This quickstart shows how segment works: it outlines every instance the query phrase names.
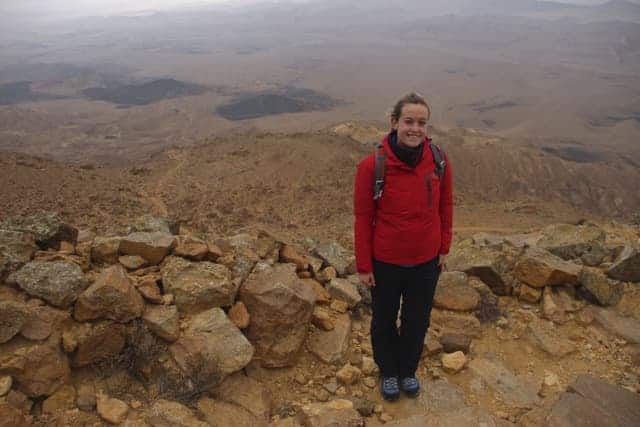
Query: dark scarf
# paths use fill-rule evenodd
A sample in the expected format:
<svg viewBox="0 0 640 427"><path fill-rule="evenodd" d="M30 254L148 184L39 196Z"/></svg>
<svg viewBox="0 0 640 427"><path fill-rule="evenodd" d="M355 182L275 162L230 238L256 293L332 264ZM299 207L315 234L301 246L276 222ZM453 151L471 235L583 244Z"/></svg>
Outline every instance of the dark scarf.
<svg viewBox="0 0 640 427"><path fill-rule="evenodd" d="M415 168L420 161L422 157L425 143L421 143L418 147L413 148L402 145L398 141L397 135L397 131L393 130L389 135L388 141L391 148L396 157L411 168Z"/></svg>

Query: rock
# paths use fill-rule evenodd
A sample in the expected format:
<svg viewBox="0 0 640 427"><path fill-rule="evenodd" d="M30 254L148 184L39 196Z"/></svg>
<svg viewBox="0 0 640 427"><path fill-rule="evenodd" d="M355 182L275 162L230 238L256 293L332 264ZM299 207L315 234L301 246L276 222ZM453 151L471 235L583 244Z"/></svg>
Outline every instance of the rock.
<svg viewBox="0 0 640 427"><path fill-rule="evenodd" d="M8 274L18 269L30 261L38 249L33 236L28 233L2 229L0 226L0 279L2 279Z"/></svg>
<svg viewBox="0 0 640 427"><path fill-rule="evenodd" d="M448 267L453 271L462 272L478 277L489 286L492 291L497 295L509 295L511 290L511 286L506 274L511 268L511 264L508 258L504 253L485 247L478 248L470 246L467 246L453 252L447 259Z"/></svg>
<svg viewBox="0 0 640 427"><path fill-rule="evenodd" d="M595 248L602 247L606 236L604 230L597 226L590 224L579 225L561 224L549 226L543 230L543 237L537 242L537 246L550 252L557 256L567 260L579 258L584 254L590 252Z"/></svg>
<svg viewBox="0 0 640 427"><path fill-rule="evenodd" d="M118 399L112 398L102 393L98 393L96 399L98 413L102 419L112 424L121 424L126 418L129 408L127 404Z"/></svg>
<svg viewBox="0 0 640 427"><path fill-rule="evenodd" d="M364 417L371 417L374 413L375 403L365 398L352 397L348 399L353 403L354 407L359 414Z"/></svg>
<svg viewBox="0 0 640 427"><path fill-rule="evenodd" d="M327 283L336 278L338 273L336 272L335 268L331 266L327 266L327 267L323 269L315 274L315 278L320 282L323 283Z"/></svg>
<svg viewBox="0 0 640 427"><path fill-rule="evenodd" d="M341 277L356 273L355 262L355 256L350 253L336 242L324 242L315 247L314 252L319 257L326 263L331 266L336 270L338 276Z"/></svg>
<svg viewBox="0 0 640 427"><path fill-rule="evenodd" d="M256 346L256 358L266 367L277 367L290 366L295 363L300 349L306 338L311 317L315 302L315 294L296 277L294 264L277 264L272 267L265 264L259 264L256 269L246 280L240 289L240 299L246 306L252 320L247 330L248 339Z"/></svg>
<svg viewBox="0 0 640 427"><path fill-rule="evenodd" d="M79 408L84 411L93 411L96 405L96 395L94 386L91 384L82 384L78 387L76 403Z"/></svg>
<svg viewBox="0 0 640 427"><path fill-rule="evenodd" d="M542 296L542 290L538 288L535 288L522 284L519 289L518 298L523 301L528 303L535 304L539 302Z"/></svg>
<svg viewBox="0 0 640 427"><path fill-rule="evenodd" d="M517 377L498 361L485 358L476 358L469 363L469 368L474 374L478 376L492 389L496 392L498 397L507 404L522 409L529 409L536 405L539 401L537 394L537 387Z"/></svg>
<svg viewBox="0 0 640 427"><path fill-rule="evenodd" d="M338 399L325 403L319 403L306 405L302 406L299 415L299 419L302 425L310 427L364 427L364 421L354 407L353 403L348 400Z"/></svg>
<svg viewBox="0 0 640 427"><path fill-rule="evenodd" d="M349 338L351 330L351 320L348 314L338 315L334 322L334 329L330 331L316 331L307 341L307 345L310 352L326 363L335 363L344 360L349 346Z"/></svg>
<svg viewBox="0 0 640 427"><path fill-rule="evenodd" d="M121 239L121 237L96 237L92 243L91 248L91 263L98 264L110 265L118 262L118 256Z"/></svg>
<svg viewBox="0 0 640 427"><path fill-rule="evenodd" d="M617 280L629 282L640 282L640 251L636 248L626 245L615 261L607 271L606 274L610 277Z"/></svg>
<svg viewBox="0 0 640 427"><path fill-rule="evenodd" d="M75 306L74 317L79 322L101 318L114 320L118 322L125 323L141 316L144 308L144 301L129 279L124 269L120 265L115 265L104 270L92 285L81 294Z"/></svg>
<svg viewBox="0 0 640 427"><path fill-rule="evenodd" d="M207 258L209 251L209 246L202 240L189 236L182 236L178 238L178 242L173 251L173 255L185 258L194 261L201 261Z"/></svg>
<svg viewBox="0 0 640 427"><path fill-rule="evenodd" d="M460 371L464 368L467 362L467 359L464 353L460 351L449 354L444 354L442 357L442 365L445 372L452 374L458 373Z"/></svg>
<svg viewBox="0 0 640 427"><path fill-rule="evenodd" d="M445 353L454 353L460 351L466 354L468 353L472 340L473 339L469 336L461 334L457 334L445 333L438 339Z"/></svg>
<svg viewBox="0 0 640 427"><path fill-rule="evenodd" d="M16 335L20 332L26 322L27 312L26 304L10 300L8 301L0 301L0 344L8 342Z"/></svg>
<svg viewBox="0 0 640 427"><path fill-rule="evenodd" d="M614 311L610 309L600 309L592 306L590 311L594 314L595 321L599 324L606 330L611 333L622 338L631 343L636 344L640 344L640 321L630 317L622 317Z"/></svg>
<svg viewBox="0 0 640 427"><path fill-rule="evenodd" d="M227 317L221 308L213 308L196 315L192 318L178 340L169 347L170 353L184 375L195 383L204 387L215 386L228 375L245 367L252 359L254 352L253 346Z"/></svg>
<svg viewBox="0 0 640 427"><path fill-rule="evenodd" d="M435 355L443 351L443 347L438 338L433 334L431 329L425 337L423 349L423 355L430 357Z"/></svg>
<svg viewBox="0 0 640 427"><path fill-rule="evenodd" d="M204 259L213 262L217 261L223 254L222 250L217 246L213 243L207 242L207 253Z"/></svg>
<svg viewBox="0 0 640 427"><path fill-rule="evenodd" d="M314 292L316 296L316 303L330 303L331 297L329 293L321 283L316 280L312 279L302 279L301 282L306 285L310 287Z"/></svg>
<svg viewBox="0 0 640 427"><path fill-rule="evenodd" d="M349 306L347 302L340 300L335 299L331 301L330 308L333 310L338 313L344 314L345 313L349 310Z"/></svg>
<svg viewBox="0 0 640 427"><path fill-rule="evenodd" d="M232 305L235 299L238 288L232 279L231 273L225 266L208 262L191 262L179 257L169 257L162 269L162 281L166 292L175 295L175 303L180 311L186 313L191 313L209 309L215 307L227 307Z"/></svg>
<svg viewBox="0 0 640 427"><path fill-rule="evenodd" d="M12 375L15 388L31 397L49 396L59 389L62 385L68 382L70 372L67 357L60 351L59 336L53 336L43 342L32 342L17 338L5 344L0 344L0 372L6 372Z"/></svg>
<svg viewBox="0 0 640 427"><path fill-rule="evenodd" d="M100 361L108 360L116 356L122 352L126 343L126 326L108 321L101 321L93 323L74 324L71 328L65 331L66 339L71 339L75 344L74 349L75 351L72 357L72 364L77 367L87 366Z"/></svg>
<svg viewBox="0 0 640 427"><path fill-rule="evenodd" d="M550 320L556 323L562 324L566 322L565 312L560 308L556 302L553 291L551 287L546 287L543 292L542 303L542 315L544 319Z"/></svg>
<svg viewBox="0 0 640 427"><path fill-rule="evenodd" d="M499 305L499 297L495 295L488 285L487 285L478 278L474 277L469 277L469 284L480 294L480 302L478 306L474 311L474 315L478 318L480 322L487 322L494 321L501 316L501 311Z"/></svg>
<svg viewBox="0 0 640 427"><path fill-rule="evenodd" d="M130 226L130 232L155 232L175 235L179 234L179 223L175 220L169 218L157 217L147 214L145 214L135 219Z"/></svg>
<svg viewBox="0 0 640 427"><path fill-rule="evenodd" d="M335 326L327 310L319 307L315 307L312 316L311 320L314 325L320 329L324 331L329 331L333 330Z"/></svg>
<svg viewBox="0 0 640 427"><path fill-rule="evenodd" d="M0 427L29 427L32 425L25 417L22 412L11 405L7 403L0 401Z"/></svg>
<svg viewBox="0 0 640 427"><path fill-rule="evenodd" d="M621 387L610 384L586 374L581 374L569 385L568 389L553 406L547 418L547 425L552 427L569 426L602 426L606 425L627 426L637 426L640 422L640 395L630 392Z"/></svg>
<svg viewBox="0 0 640 427"><path fill-rule="evenodd" d="M559 379L557 375L552 373L547 372L542 382L538 395L543 398L555 395L560 391Z"/></svg>
<svg viewBox="0 0 640 427"><path fill-rule="evenodd" d="M42 403L42 410L43 414L56 415L76 407L76 392L74 387L69 385L64 385Z"/></svg>
<svg viewBox="0 0 640 427"><path fill-rule="evenodd" d="M272 401L270 393L260 382L248 377L241 372L238 372L228 377L217 387L209 393L218 400L233 404L239 407L243 408L259 420L266 422L270 421Z"/></svg>
<svg viewBox="0 0 640 427"><path fill-rule="evenodd" d="M293 246L284 244L280 250L279 256L281 261L279 262L288 263L292 263L296 265L296 271L304 271L309 269L309 264L308 259L306 256L299 254L297 250Z"/></svg>
<svg viewBox="0 0 640 427"><path fill-rule="evenodd" d="M580 272L580 266L566 261L546 251L536 248L527 248L516 263L514 270L515 277L520 281L535 288L568 284L577 284Z"/></svg>
<svg viewBox="0 0 640 427"><path fill-rule="evenodd" d="M28 304L23 307L25 315L25 322L20 331L22 336L30 340L45 340L56 331L62 329L62 325L70 319L69 313L64 310L55 309L45 305L40 305Z"/></svg>
<svg viewBox="0 0 640 427"><path fill-rule="evenodd" d="M1 377L0 378L0 397L5 396L8 394L11 389L13 382L12 377L10 376L3 376Z"/></svg>
<svg viewBox="0 0 640 427"><path fill-rule="evenodd" d="M180 332L179 317L178 311L176 306L164 306L146 306L144 313L142 317L144 322L149 329L150 330L159 337L167 341L172 342L177 340Z"/></svg>
<svg viewBox="0 0 640 427"><path fill-rule="evenodd" d="M351 385L359 381L362 376L362 372L357 367L350 365L352 364L347 364L338 371L336 375L337 380L342 384L347 385Z"/></svg>
<svg viewBox="0 0 640 427"><path fill-rule="evenodd" d="M356 306L363 299L358 291L357 287L352 284L348 281L344 279L340 279L336 278L331 280L326 286L329 293L332 297L347 302L350 308Z"/></svg>
<svg viewBox="0 0 640 427"><path fill-rule="evenodd" d="M135 232L121 239L119 249L120 253L127 255L137 255L143 258L151 265L157 265L171 252L176 242L176 238L172 235L160 232Z"/></svg>
<svg viewBox="0 0 640 427"><path fill-rule="evenodd" d="M232 272L235 279L239 280L239 283L243 282L249 275L253 270L256 264L260 259L253 249L249 248L245 248L240 250L235 253L234 258L233 264L231 267Z"/></svg>
<svg viewBox="0 0 640 427"><path fill-rule="evenodd" d="M472 311L477 307L480 301L480 296L477 291L468 284L466 273L458 272L443 272L440 276L436 289L434 300L434 307L458 311Z"/></svg>
<svg viewBox="0 0 640 427"><path fill-rule="evenodd" d="M119 257L118 260L119 263L128 270L136 270L144 267L147 265L147 261L143 258L139 256L135 255L125 255Z"/></svg>
<svg viewBox="0 0 640 427"><path fill-rule="evenodd" d="M34 236L35 242L40 249L45 250L50 248L58 250L61 242L64 241L69 242L75 245L77 241L78 231L75 227L65 223L57 213L49 212L38 212L30 215L11 218L0 224L0 229L11 230L21 232L28 233Z"/></svg>
<svg viewBox="0 0 640 427"><path fill-rule="evenodd" d="M362 364L361 368L364 375L370 376L375 374L379 371L378 370L377 366L373 358L366 356L362 358Z"/></svg>
<svg viewBox="0 0 640 427"><path fill-rule="evenodd" d="M151 277L152 278L144 278L137 283L136 288L145 300L155 304L163 304L163 296L160 291L160 289L155 278Z"/></svg>
<svg viewBox="0 0 640 427"><path fill-rule="evenodd" d="M563 357L576 351L575 345L561 331L554 327L551 323L543 321L533 321L527 327L527 332L526 334L529 340L550 355L558 357Z"/></svg>
<svg viewBox="0 0 640 427"><path fill-rule="evenodd" d="M480 337L481 333L481 326L479 320L472 314L461 313L444 310L434 309L431 314L431 323L433 328L443 333L451 333L467 335L473 337Z"/></svg>
<svg viewBox="0 0 640 427"><path fill-rule="evenodd" d="M177 402L160 399L153 404L146 412L145 420L153 427L209 427L208 423L199 420L191 410L185 406Z"/></svg>
<svg viewBox="0 0 640 427"><path fill-rule="evenodd" d="M370 377L366 377L363 381L364 385L368 387L369 388L374 388L376 387L378 382L374 378Z"/></svg>
<svg viewBox="0 0 640 427"><path fill-rule="evenodd" d="M7 282L10 284L16 284L30 295L42 299L55 306L63 308L69 307L76 299L82 290L88 285L81 268L77 264L59 261L52 262L32 261L25 265L21 269L9 276Z"/></svg>
<svg viewBox="0 0 640 427"><path fill-rule="evenodd" d="M229 319L240 329L245 329L249 326L250 322L250 316L245 305L241 301L237 301L231 308L228 313Z"/></svg>
<svg viewBox="0 0 640 427"><path fill-rule="evenodd" d="M616 305L622 297L622 286L618 283L613 283L608 280L604 273L597 269L591 268L583 268L579 277L579 282L590 295L598 301L596 302L602 306Z"/></svg>
<svg viewBox="0 0 640 427"><path fill-rule="evenodd" d="M232 404L224 402L219 402L205 397L198 400L197 405L198 409L203 415L205 420L210 426L217 427L235 426L236 427L251 427L258 426L267 427L267 422L264 420L260 420L244 409Z"/></svg>

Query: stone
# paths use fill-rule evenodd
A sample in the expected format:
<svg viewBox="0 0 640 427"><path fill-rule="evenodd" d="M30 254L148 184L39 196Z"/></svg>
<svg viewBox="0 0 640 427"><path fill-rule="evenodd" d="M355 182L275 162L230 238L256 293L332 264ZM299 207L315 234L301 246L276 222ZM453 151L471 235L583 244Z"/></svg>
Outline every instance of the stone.
<svg viewBox="0 0 640 427"><path fill-rule="evenodd" d="M472 311L477 307L480 301L480 295L474 288L469 285L466 274L461 272L442 272L439 278L434 299L434 307L456 311Z"/></svg>
<svg viewBox="0 0 640 427"><path fill-rule="evenodd" d="M128 270L136 270L147 266L147 261L143 258L139 256L135 255L126 255L118 257L118 261L119 263Z"/></svg>
<svg viewBox="0 0 640 427"><path fill-rule="evenodd" d="M537 248L527 248L518 260L514 268L514 274L517 279L523 283L535 288L542 288L546 286L569 285L577 284L580 271L580 266L564 260L544 250Z"/></svg>
<svg viewBox="0 0 640 427"><path fill-rule="evenodd" d="M5 396L8 394L11 389L13 382L12 377L10 376L3 376L1 377L0 378L0 397Z"/></svg>
<svg viewBox="0 0 640 427"><path fill-rule="evenodd" d="M228 377L218 386L209 393L217 400L233 404L244 409L251 414L258 420L264 422L268 422L271 417L271 408L272 404L271 395L268 389L258 381L246 376L241 371Z"/></svg>
<svg viewBox="0 0 640 427"><path fill-rule="evenodd" d="M323 283L327 283L334 279L338 277L338 273L336 272L335 268L331 266L328 266L323 269L315 274L315 278L320 282Z"/></svg>
<svg viewBox="0 0 640 427"><path fill-rule="evenodd" d="M172 344L169 349L171 355L184 375L196 384L206 387L215 386L227 376L245 367L251 360L254 354L254 349L251 344L239 330L227 317L221 308L213 308L193 316L177 341Z"/></svg>
<svg viewBox="0 0 640 427"><path fill-rule="evenodd" d="M562 324L566 322L566 318L564 310L556 303L555 294L551 287L545 287L543 292L542 301L542 317L548 320L552 321L556 323Z"/></svg>
<svg viewBox="0 0 640 427"><path fill-rule="evenodd" d="M0 224L0 229L10 230L32 234L39 249L43 250L52 249L58 250L62 241L70 242L74 245L76 244L78 235L78 229L64 222L58 214L53 212L39 212L29 215L10 218Z"/></svg>
<svg viewBox="0 0 640 427"><path fill-rule="evenodd" d="M175 220L169 218L157 217L147 214L145 214L135 219L130 226L130 232L154 232L175 235L179 234L179 223Z"/></svg>
<svg viewBox="0 0 640 427"><path fill-rule="evenodd" d="M617 280L629 282L640 282L640 252L637 248L628 245L626 245L615 261L607 270L606 274L610 277Z"/></svg>
<svg viewBox="0 0 640 427"><path fill-rule="evenodd" d="M296 265L296 271L304 271L309 269L309 264L308 259L305 255L301 255L296 248L291 245L284 244L280 250L279 256L280 258L280 262L287 263L292 263Z"/></svg>
<svg viewBox="0 0 640 427"><path fill-rule="evenodd" d="M204 261L209 253L209 247L207 243L202 240L189 236L182 236L178 238L178 242L176 246L173 250L173 255L185 258L194 261Z"/></svg>
<svg viewBox="0 0 640 427"><path fill-rule="evenodd" d="M23 413L19 410L13 406L8 403L0 402L0 427L30 427L32 422L28 422Z"/></svg>
<svg viewBox="0 0 640 427"><path fill-rule="evenodd" d="M136 284L136 288L138 291L146 301L156 304L163 304L163 296L155 278L145 278L140 281Z"/></svg>
<svg viewBox="0 0 640 427"><path fill-rule="evenodd" d="M540 397L545 398L557 394L560 390L560 386L559 379L557 375L552 373L546 372L543 380L540 387L538 394Z"/></svg>
<svg viewBox="0 0 640 427"><path fill-rule="evenodd" d="M230 307L234 302L238 288L232 279L232 275L229 269L222 265L209 262L191 262L179 257L168 257L162 269L162 280L165 292L173 294L175 298L175 303L180 311L184 313L192 313L216 307Z"/></svg>
<svg viewBox="0 0 640 427"><path fill-rule="evenodd" d="M299 419L302 425L310 427L364 427L365 423L360 414L356 411L352 402L348 400L341 399L337 399L326 403L319 403L304 405L300 408Z"/></svg>
<svg viewBox="0 0 640 427"><path fill-rule="evenodd" d="M364 385L368 387L369 388L374 388L376 387L378 382L374 378L370 377L366 377L363 381Z"/></svg>
<svg viewBox="0 0 640 427"><path fill-rule="evenodd" d="M55 332L61 329L63 324L67 322L70 318L68 311L54 308L44 305L36 305L31 303L24 306L25 314L25 321L19 333L24 337L30 340L45 340Z"/></svg>
<svg viewBox="0 0 640 427"><path fill-rule="evenodd" d="M362 298L356 286L349 282L348 280L336 278L331 280L326 286L326 288L331 296L336 299L338 299L347 302L350 308L356 306L362 299Z"/></svg>
<svg viewBox="0 0 640 427"><path fill-rule="evenodd" d="M361 367L363 374L369 376L374 375L378 372L378 368L373 358L366 356L365 355L362 359L362 365Z"/></svg>
<svg viewBox="0 0 640 427"><path fill-rule="evenodd" d="M252 319L251 323L247 329L247 336L256 348L256 358L265 367L281 367L293 365L297 359L301 347L306 339L315 302L315 293L301 282L295 274L295 264L277 264L272 267L265 264L258 264L255 269L242 285L239 293L240 299L245 305Z"/></svg>
<svg viewBox="0 0 640 427"><path fill-rule="evenodd" d="M167 341L172 342L176 341L180 335L179 314L176 306L150 306L150 305L145 308L142 318L149 330L159 337Z"/></svg>
<svg viewBox="0 0 640 427"><path fill-rule="evenodd" d="M67 308L75 301L82 290L88 285L81 268L77 264L59 261L52 262L32 261L22 267L22 268L8 277L7 282L10 284L16 284L30 295L35 297L40 298L57 307Z"/></svg>
<svg viewBox="0 0 640 427"><path fill-rule="evenodd" d="M331 299L331 296L325 287L321 283L314 279L302 279L301 282L306 285L310 287L314 292L316 296L316 303L329 303Z"/></svg>
<svg viewBox="0 0 640 427"><path fill-rule="evenodd" d="M229 403L216 401L205 397L198 400L197 405L200 412L209 426L216 427L236 426L239 427L267 427L267 422L264 420L259 420L245 409Z"/></svg>
<svg viewBox="0 0 640 427"><path fill-rule="evenodd" d="M110 319L118 322L125 323L141 316L144 308L144 301L128 277L125 270L120 265L115 265L104 270L92 285L80 295L74 309L74 318L79 322L103 318Z"/></svg>
<svg viewBox="0 0 640 427"><path fill-rule="evenodd" d="M333 330L335 326L333 321L328 311L325 309L316 306L313 311L311 321L315 326L324 331L329 331Z"/></svg>
<svg viewBox="0 0 640 427"><path fill-rule="evenodd" d="M640 321L630 317L623 317L611 309L606 309L591 307L591 311L594 315L594 320L610 333L622 338L633 344L640 344Z"/></svg>
<svg viewBox="0 0 640 427"><path fill-rule="evenodd" d="M488 286L477 277L469 277L469 284L480 294L480 302L474 313L474 314L482 323L494 321L501 316L501 310L499 306L499 299Z"/></svg>
<svg viewBox="0 0 640 427"><path fill-rule="evenodd" d="M567 260L578 258L598 247L601 247L604 243L606 235L603 229L593 224L574 225L566 224L557 224L549 226L543 230L543 237L537 242L537 246L550 252L557 256Z"/></svg>
<svg viewBox="0 0 640 427"><path fill-rule="evenodd" d="M447 262L448 266L451 271L464 272L479 278L497 295L509 295L511 291L511 285L506 273L511 270L511 263L506 255L499 251L486 247L479 247L467 246L453 252L447 258Z"/></svg>
<svg viewBox="0 0 640 427"><path fill-rule="evenodd" d="M539 302L542 296L542 289L536 288L523 284L519 288L518 298L523 301L528 303L535 304Z"/></svg>
<svg viewBox="0 0 640 427"><path fill-rule="evenodd" d="M330 308L335 311L335 312L344 314L345 312L346 314L349 309L349 305L347 302L340 300L336 299L331 301Z"/></svg>
<svg viewBox="0 0 640 427"><path fill-rule="evenodd" d="M129 408L127 404L119 399L113 398L99 392L96 397L96 405L97 411L101 418L106 421L113 424L121 424L126 418Z"/></svg>
<svg viewBox="0 0 640 427"><path fill-rule="evenodd" d="M341 314L334 321L334 329L330 331L316 331L311 335L307 341L308 350L325 363L335 363L344 360L349 346L349 338L351 330L351 320L349 314Z"/></svg>
<svg viewBox="0 0 640 427"><path fill-rule="evenodd" d="M433 356L442 352L443 351L443 347L439 340L434 334L428 333L425 338L423 349L423 355L429 357Z"/></svg>
<svg viewBox="0 0 640 427"><path fill-rule="evenodd" d="M315 247L314 252L319 257L328 265L332 266L336 270L338 277L344 277L350 274L356 274L355 261L355 256L349 252L336 242L323 242Z"/></svg>
<svg viewBox="0 0 640 427"><path fill-rule="evenodd" d="M240 329L245 329L249 326L251 318L248 311L246 307L242 301L238 301L231 308L228 313L229 319Z"/></svg>
<svg viewBox="0 0 640 427"><path fill-rule="evenodd" d="M155 402L146 412L145 419L152 427L209 427L209 424L198 419L192 411L187 407L177 402L161 399Z"/></svg>
<svg viewBox="0 0 640 427"><path fill-rule="evenodd" d="M10 273L18 269L31 260L38 249L33 235L29 233L11 230L5 230L0 227L0 280Z"/></svg>
<svg viewBox="0 0 640 427"><path fill-rule="evenodd" d="M26 304L20 302L8 300L9 301L0 301L0 344L8 342L16 335L20 332L26 322L27 314Z"/></svg>
<svg viewBox="0 0 640 427"><path fill-rule="evenodd" d="M125 346L127 331L124 325L105 320L99 322L91 323L75 324L65 331L68 338L74 342L72 360L73 366L80 367L90 365L97 362L108 360L116 356L122 352Z"/></svg>
<svg viewBox="0 0 640 427"><path fill-rule="evenodd" d="M81 384L78 388L77 392L77 396L76 403L78 408L84 411L93 411L96 405L96 394L94 386L91 384Z"/></svg>
<svg viewBox="0 0 640 427"><path fill-rule="evenodd" d="M463 369L467 363L467 359L464 353L460 351L449 354L443 354L442 359L442 365L444 370L448 373L453 374L457 373Z"/></svg>
<svg viewBox="0 0 640 427"><path fill-rule="evenodd" d="M443 351L447 353L452 353L460 351L466 354L469 353L470 346L473 339L469 336L461 334L457 334L445 333L439 339L439 341L442 346Z"/></svg>
<svg viewBox="0 0 640 427"><path fill-rule="evenodd" d="M559 357L563 357L576 351L577 350L574 343L568 339L564 333L556 328L551 323L543 321L533 321L528 324L526 334L528 339L551 356Z"/></svg>
<svg viewBox="0 0 640 427"><path fill-rule="evenodd" d="M475 338L481 336L481 326L479 320L475 316L471 314L448 311L448 310L433 309L431 315L431 324L434 329L443 333L454 333L468 335Z"/></svg>
<svg viewBox="0 0 640 427"><path fill-rule="evenodd" d="M176 241L175 236L160 232L135 232L127 236L121 238L119 252L126 255L137 255L143 258L151 265L157 265L169 254L175 245Z"/></svg>
<svg viewBox="0 0 640 427"><path fill-rule="evenodd" d="M76 391L74 387L70 385L64 385L42 403L42 414L56 415L65 411L76 407Z"/></svg>
<svg viewBox="0 0 640 427"><path fill-rule="evenodd" d="M579 277L579 281L582 286L597 302L600 306L608 306L617 304L622 297L623 290L620 284L608 280L605 274L598 269L592 268L583 268Z"/></svg>
<svg viewBox="0 0 640 427"><path fill-rule="evenodd" d="M340 369L336 374L336 378L341 384L348 385L353 385L361 379L362 375L361 370L356 367L351 365L352 364L347 364Z"/></svg>
<svg viewBox="0 0 640 427"><path fill-rule="evenodd" d="M212 243L208 242L207 243L207 253L205 257L205 260L213 262L217 261L218 259L219 258L223 256L223 252L219 247Z"/></svg>
<svg viewBox="0 0 640 427"><path fill-rule="evenodd" d="M473 360L469 363L469 368L475 375L480 377L489 387L497 393L497 397L508 405L523 409L530 409L536 405L539 401L537 394L537 387L516 376L501 363L498 361L480 357Z"/></svg>
<svg viewBox="0 0 640 427"><path fill-rule="evenodd" d="M96 237L91 244L90 258L92 263L100 265L107 265L116 264L118 261L118 256L121 239L121 237Z"/></svg>

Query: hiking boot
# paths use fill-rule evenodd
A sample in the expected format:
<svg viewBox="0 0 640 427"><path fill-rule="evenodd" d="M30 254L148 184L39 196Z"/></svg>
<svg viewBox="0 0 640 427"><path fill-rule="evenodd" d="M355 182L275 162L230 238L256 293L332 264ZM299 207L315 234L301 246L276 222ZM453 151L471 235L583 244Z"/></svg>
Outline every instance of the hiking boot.
<svg viewBox="0 0 640 427"><path fill-rule="evenodd" d="M381 384L381 392L384 399L388 401L393 401L399 398L400 392L398 381L397 377L382 377Z"/></svg>
<svg viewBox="0 0 640 427"><path fill-rule="evenodd" d="M403 392L407 394L408 396L413 397L419 393L420 389L420 384L418 380L415 376L411 376L413 377L408 377L402 378L401 383L401 387Z"/></svg>

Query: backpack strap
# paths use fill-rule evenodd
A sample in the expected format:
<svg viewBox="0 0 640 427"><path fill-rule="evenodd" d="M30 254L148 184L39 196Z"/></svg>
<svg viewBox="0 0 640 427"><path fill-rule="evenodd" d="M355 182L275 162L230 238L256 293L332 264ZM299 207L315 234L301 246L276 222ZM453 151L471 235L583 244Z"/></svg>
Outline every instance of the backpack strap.
<svg viewBox="0 0 640 427"><path fill-rule="evenodd" d="M383 147L383 144L379 144L376 146L375 159L375 178L373 188L373 198L376 202L381 196L383 191L386 168L386 154Z"/></svg>
<svg viewBox="0 0 640 427"><path fill-rule="evenodd" d="M439 146L433 143L429 143L434 160L435 166L435 172L439 179L442 179L445 171L446 163L442 152Z"/></svg>

